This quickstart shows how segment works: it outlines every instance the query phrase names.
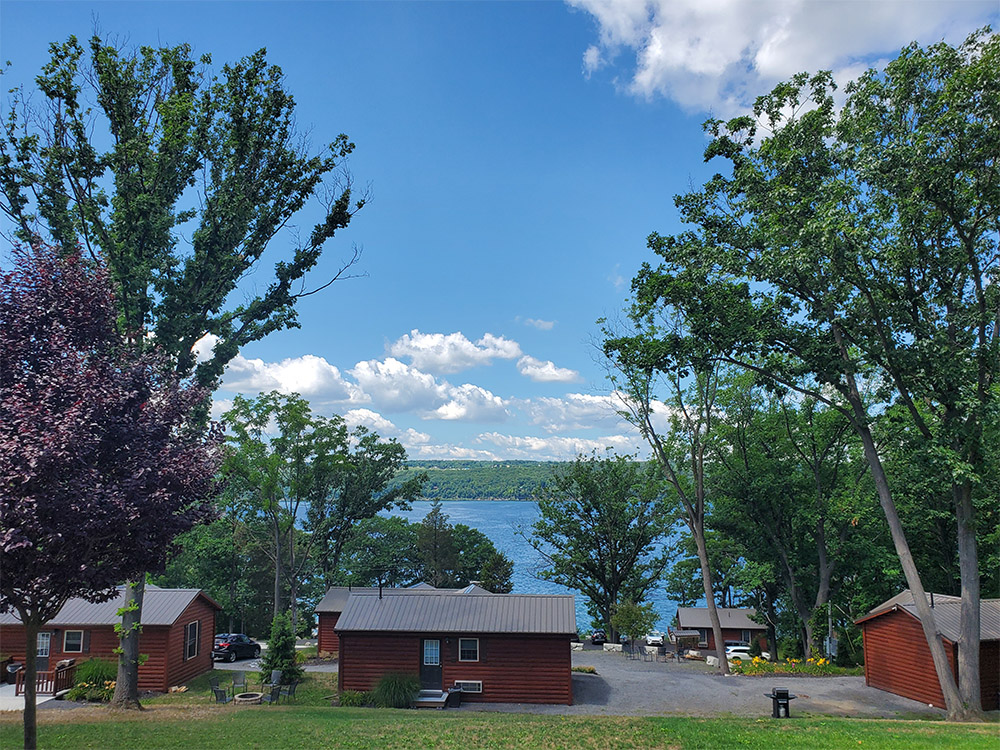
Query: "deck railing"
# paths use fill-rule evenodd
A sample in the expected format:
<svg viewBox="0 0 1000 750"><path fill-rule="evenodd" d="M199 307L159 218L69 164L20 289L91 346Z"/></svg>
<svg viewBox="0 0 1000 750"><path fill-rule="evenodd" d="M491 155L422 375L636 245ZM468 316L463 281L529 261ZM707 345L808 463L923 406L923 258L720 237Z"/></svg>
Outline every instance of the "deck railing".
<svg viewBox="0 0 1000 750"><path fill-rule="evenodd" d="M54 695L73 686L75 678L76 665L65 667L53 670L38 671L36 677L36 693L41 695L48 694ZM16 673L15 695L22 695L24 691L25 670L23 668Z"/></svg>

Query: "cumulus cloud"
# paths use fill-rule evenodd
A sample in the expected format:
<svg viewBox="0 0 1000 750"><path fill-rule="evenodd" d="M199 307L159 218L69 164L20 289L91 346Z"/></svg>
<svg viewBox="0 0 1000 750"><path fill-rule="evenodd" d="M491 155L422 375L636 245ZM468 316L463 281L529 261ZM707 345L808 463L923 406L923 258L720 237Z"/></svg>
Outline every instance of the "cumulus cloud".
<svg viewBox="0 0 1000 750"><path fill-rule="evenodd" d="M240 354L232 360L226 369L221 387L228 391L255 393L275 390L285 393L298 393L302 396L324 401L363 403L369 399L352 383L344 379L339 369L321 357L309 354L272 363L257 359L247 359Z"/></svg>
<svg viewBox="0 0 1000 750"><path fill-rule="evenodd" d="M549 321L541 319L527 318L522 322L526 325L542 330L550 330L555 326L555 321Z"/></svg>
<svg viewBox="0 0 1000 750"><path fill-rule="evenodd" d="M543 437L507 435L496 432L481 433L475 440L479 443L488 443L496 445L505 459L554 460L570 460L581 454L588 454L594 451L601 453L608 447L619 453L649 452L638 435L608 435L596 439L558 436Z"/></svg>
<svg viewBox="0 0 1000 750"><path fill-rule="evenodd" d="M622 418L618 413L622 407L621 402L613 395L594 395L578 393L570 393L561 398L547 397L526 400L520 404L532 423L550 433L584 429L606 428L618 425L622 422Z"/></svg>
<svg viewBox="0 0 1000 750"><path fill-rule="evenodd" d="M221 339L217 336L209 333L203 336L192 346L191 350L195 357L197 363L201 363L209 360L213 356L215 344Z"/></svg>
<svg viewBox="0 0 1000 750"><path fill-rule="evenodd" d="M343 416L345 422L350 429L359 426L363 426L377 433L383 438L390 437L398 438L399 442L408 448L427 444L431 439L431 435L410 428L402 430L391 421L380 414L369 409L360 408L347 411Z"/></svg>
<svg viewBox="0 0 1000 750"><path fill-rule="evenodd" d="M488 333L474 343L460 332L448 334L434 333L423 333L415 329L401 337L389 347L389 353L394 357L408 357L415 368L434 373L453 373L476 366L491 364L494 359L514 359L522 355L519 343Z"/></svg>
<svg viewBox="0 0 1000 750"><path fill-rule="evenodd" d="M711 111L724 116L747 110L755 98L778 82L800 71L833 70L839 82L847 81L870 63L894 57L900 48L914 40L925 44L942 40L958 43L972 30L998 18L996 0L953 2L949 0L858 2L821 2L814 0L719 0L567 0L569 4L590 13L597 21L600 39L582 54L586 76L614 63L624 50L630 57L627 88L633 94L649 98L660 95L670 98L689 111Z"/></svg>
<svg viewBox="0 0 1000 750"><path fill-rule="evenodd" d="M448 401L429 413L425 414L425 418L435 418L445 420L453 420L487 422L495 422L504 421L509 415L506 402L501 398L481 387L470 384L464 384L458 387L452 386L448 388Z"/></svg>
<svg viewBox="0 0 1000 750"><path fill-rule="evenodd" d="M557 367L552 361L543 361L527 355L521 358L517 364L518 371L523 375L537 382L577 382L581 380L579 373L572 369Z"/></svg>

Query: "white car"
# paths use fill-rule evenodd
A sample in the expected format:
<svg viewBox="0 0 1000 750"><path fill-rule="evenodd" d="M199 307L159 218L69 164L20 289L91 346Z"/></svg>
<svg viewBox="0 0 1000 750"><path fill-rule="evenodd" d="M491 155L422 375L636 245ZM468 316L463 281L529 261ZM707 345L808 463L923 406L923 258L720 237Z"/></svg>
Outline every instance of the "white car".
<svg viewBox="0 0 1000 750"><path fill-rule="evenodd" d="M649 646L664 646L664 633L654 630L645 635L645 643Z"/></svg>
<svg viewBox="0 0 1000 750"><path fill-rule="evenodd" d="M728 661L740 660L750 662L753 657L749 654L750 646L728 646L726 649L726 656ZM770 654L765 651L761 651L761 659L770 660Z"/></svg>

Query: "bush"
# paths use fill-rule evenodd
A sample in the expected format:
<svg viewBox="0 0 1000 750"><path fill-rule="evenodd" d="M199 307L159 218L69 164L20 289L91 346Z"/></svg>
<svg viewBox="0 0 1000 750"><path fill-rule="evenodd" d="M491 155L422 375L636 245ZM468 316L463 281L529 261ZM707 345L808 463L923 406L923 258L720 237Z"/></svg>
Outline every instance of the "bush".
<svg viewBox="0 0 1000 750"><path fill-rule="evenodd" d="M401 673L387 673L379 681L371 694L371 698L375 705L382 708L408 708L421 689L419 677L413 674Z"/></svg>
<svg viewBox="0 0 1000 750"><path fill-rule="evenodd" d="M369 701L369 696L367 692L352 690L345 690L340 693L339 700L340 707L360 707L366 705Z"/></svg>
<svg viewBox="0 0 1000 750"><path fill-rule="evenodd" d="M79 664L76 669L74 685L67 694L67 699L75 701L108 702L113 698L117 674L117 662L100 659L90 659Z"/></svg>
<svg viewBox="0 0 1000 750"><path fill-rule="evenodd" d="M261 665L261 673L269 677L272 670L281 670L281 684L288 684L301 678L304 672L298 662L295 649L295 638L293 634L289 617L280 613L272 622L270 635Z"/></svg>

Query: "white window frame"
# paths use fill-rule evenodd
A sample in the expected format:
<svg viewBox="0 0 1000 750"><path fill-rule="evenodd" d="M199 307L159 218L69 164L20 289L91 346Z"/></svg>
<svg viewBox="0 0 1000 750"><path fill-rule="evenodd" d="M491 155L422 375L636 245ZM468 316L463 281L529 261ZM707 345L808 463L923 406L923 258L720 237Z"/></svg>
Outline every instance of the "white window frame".
<svg viewBox="0 0 1000 750"><path fill-rule="evenodd" d="M458 658L459 662L480 662L480 645L479 638L465 637L463 638L459 638L458 647ZM475 659L462 659L463 643L467 641L475 641Z"/></svg>
<svg viewBox="0 0 1000 750"><path fill-rule="evenodd" d="M62 649L64 653L83 653L84 641L84 630L65 630L64 635L63 645ZM68 646L68 635L72 633L79 633L79 649L70 649Z"/></svg>
<svg viewBox="0 0 1000 750"><path fill-rule="evenodd" d="M185 651L184 660L186 661L195 658L199 655L200 647L200 620L196 620L185 625L184 647ZM193 625L194 629L194 639L191 638L190 631ZM191 647L193 644L193 653L191 653Z"/></svg>
<svg viewBox="0 0 1000 750"><path fill-rule="evenodd" d="M423 647L422 662L424 666L441 666L441 649L440 640L436 639L423 639ZM429 654L428 646L435 643L435 647L431 649ZM436 661L427 661L430 655Z"/></svg>
<svg viewBox="0 0 1000 750"><path fill-rule="evenodd" d="M51 632L38 632L37 641L36 658L49 658L51 651ZM44 644L44 653L43 650L43 642Z"/></svg>
<svg viewBox="0 0 1000 750"><path fill-rule="evenodd" d="M699 647L703 648L707 648L708 644L708 630L704 628L699 628Z"/></svg>
<svg viewBox="0 0 1000 750"><path fill-rule="evenodd" d="M743 642L749 644L747 645L754 643L753 631L749 629L743 629L741 634Z"/></svg>
<svg viewBox="0 0 1000 750"><path fill-rule="evenodd" d="M482 681L472 680L454 680L454 687L459 688L464 692L469 693L483 693L483 685Z"/></svg>

